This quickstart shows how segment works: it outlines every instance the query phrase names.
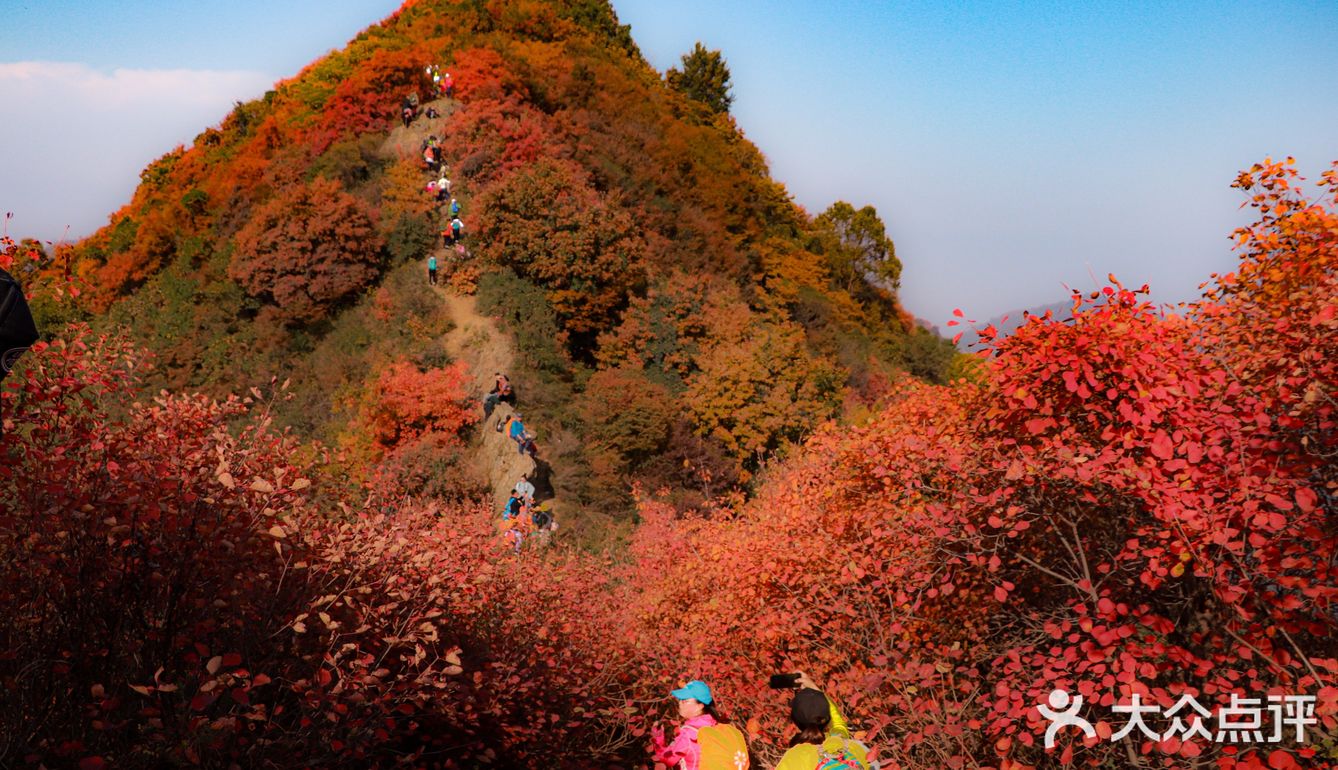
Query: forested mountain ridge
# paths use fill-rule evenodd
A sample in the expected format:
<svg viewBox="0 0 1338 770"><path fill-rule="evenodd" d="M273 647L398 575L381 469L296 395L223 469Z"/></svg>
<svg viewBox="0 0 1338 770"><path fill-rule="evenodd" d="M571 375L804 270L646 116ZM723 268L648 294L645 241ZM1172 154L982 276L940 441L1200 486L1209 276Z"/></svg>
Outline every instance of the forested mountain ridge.
<svg viewBox="0 0 1338 770"><path fill-rule="evenodd" d="M590 457L568 458L599 479L571 492L596 503L587 486L622 486L653 453L720 456L710 472L739 484L770 456L856 402L871 403L902 370L942 382L953 354L946 344L919 329L895 301L900 264L876 214L841 203L815 219L796 207L727 113L694 97L684 72L665 80L645 62L606 4L599 2L436 2L412 3L298 74L146 168L133 200L72 251L73 270L85 284L81 310L132 330L136 342L157 354L157 382L221 395L289 377L296 397L280 410L281 419L324 441L366 445L357 415L375 410L375 374L407 359L424 372L444 362L433 341L443 325L417 279L438 235L440 210L423 193L422 156L397 138L400 102L411 91L429 98L431 64L452 76L456 88L438 118L418 117L412 130L440 137L473 257L442 271L452 287L479 293L489 311L508 317L530 368L517 373L521 387L552 401L544 420L601 448ZM630 447L600 433L602 415L579 416L579 405L602 399L601 387L671 403L682 424L652 424L649 445Z"/></svg>
<svg viewBox="0 0 1338 770"><path fill-rule="evenodd" d="M1239 269L1210 279L1200 300L1168 312L1115 281L1003 336L983 328L984 353L944 385L946 343L916 332L894 303L899 263L873 211L839 204L812 219L792 205L727 115L719 60L703 48L663 79L646 65L603 3L416 2L147 169L136 197L95 237L53 256L0 241L0 266L24 277L47 334L0 387L0 688L0 765L103 767L651 767L652 728L676 721L670 690L693 678L709 681L722 711L744 730L759 767L774 766L794 735L787 695L767 688L768 674L802 669L815 679L886 768L1185 767L1254 770L1333 766L1338 758L1336 389L1338 382L1338 167L1324 175L1314 198L1289 161L1257 163L1234 180L1257 219L1235 234ZM571 516L551 541L501 518L466 468L480 445L523 463L525 443L477 424L479 362L511 363L521 409ZM463 254L437 245L439 214L419 142L439 136L464 222ZM1260 704L1260 737L1226 741L1213 731L1242 697ZM1068 704L1093 730L1055 729L1040 707ZM401 100L414 88L437 113L397 124ZM431 66L452 74L452 95L432 95ZM428 286L423 257L437 257L445 286Z"/></svg>

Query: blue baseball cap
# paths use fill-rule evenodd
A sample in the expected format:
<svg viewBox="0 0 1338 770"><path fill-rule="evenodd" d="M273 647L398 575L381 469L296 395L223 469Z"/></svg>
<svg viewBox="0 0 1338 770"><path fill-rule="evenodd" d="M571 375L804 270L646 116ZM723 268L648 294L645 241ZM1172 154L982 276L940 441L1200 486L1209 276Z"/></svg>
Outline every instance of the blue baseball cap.
<svg viewBox="0 0 1338 770"><path fill-rule="evenodd" d="M711 691L709 687L705 682L699 680L695 680L690 682L683 687L672 691L671 695L679 700L693 699L705 705L711 704L713 699Z"/></svg>

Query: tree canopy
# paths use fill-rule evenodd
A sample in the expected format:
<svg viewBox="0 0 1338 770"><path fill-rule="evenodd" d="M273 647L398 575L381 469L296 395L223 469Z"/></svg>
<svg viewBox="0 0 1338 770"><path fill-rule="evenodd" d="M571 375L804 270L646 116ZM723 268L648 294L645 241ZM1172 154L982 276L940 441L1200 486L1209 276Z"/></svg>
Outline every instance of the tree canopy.
<svg viewBox="0 0 1338 770"><path fill-rule="evenodd" d="M721 51L707 49L698 41L691 52L681 57L682 69L672 68L667 72L667 80L670 86L691 98L706 105L715 113L727 113L734 99L730 91L730 72Z"/></svg>

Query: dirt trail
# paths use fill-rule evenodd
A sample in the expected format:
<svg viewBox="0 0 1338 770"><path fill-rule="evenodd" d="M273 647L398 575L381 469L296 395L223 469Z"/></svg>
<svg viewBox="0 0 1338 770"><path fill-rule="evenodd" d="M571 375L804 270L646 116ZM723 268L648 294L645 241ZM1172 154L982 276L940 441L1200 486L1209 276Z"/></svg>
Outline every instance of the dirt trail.
<svg viewBox="0 0 1338 770"><path fill-rule="evenodd" d="M471 375L470 392L476 399L481 414L481 399L492 386L495 372L510 373L515 363L515 355L511 340L498 326L496 321L477 312L475 298L460 294L440 284L434 290L448 309L453 325L443 340L448 352L454 360L464 361ZM504 433L493 430L497 419L504 418L513 411L508 404L500 404L490 420L481 425L472 443L475 468L480 478L486 479L498 511L523 474L533 474L536 465L530 457L519 453L514 442ZM419 157L424 142L430 134L443 138L444 120L457 109L459 103L451 99L442 98L420 105L421 112L433 106L442 116L429 120L422 114L407 127L397 123L379 149L381 156L387 158ZM449 265L455 256L440 246L433 253L440 265ZM521 405L523 413L524 393L520 393Z"/></svg>
<svg viewBox="0 0 1338 770"><path fill-rule="evenodd" d="M497 325L496 321L477 312L475 297L464 296L440 285L434 290L447 306L454 326L444 339L448 353L456 360L464 360L472 376L472 392L480 398L492 387L495 372L510 373L514 362L514 352L509 338ZM508 404L500 404L490 420L481 426L475 445L474 459L479 476L487 480L494 500L499 509L522 474L532 473L536 466L531 458L518 452L515 443L503 432L494 431L494 426L498 418L504 418L513 411ZM438 250L438 260L444 262L446 255L445 250Z"/></svg>
<svg viewBox="0 0 1338 770"><path fill-rule="evenodd" d="M393 159L405 157L418 157L422 152L422 143L430 135L442 136L444 119L456 110L458 103L454 99L442 98L420 105L420 115L406 128L398 120L379 150L379 154L383 157ZM441 114L440 118L428 119L424 114L429 106Z"/></svg>

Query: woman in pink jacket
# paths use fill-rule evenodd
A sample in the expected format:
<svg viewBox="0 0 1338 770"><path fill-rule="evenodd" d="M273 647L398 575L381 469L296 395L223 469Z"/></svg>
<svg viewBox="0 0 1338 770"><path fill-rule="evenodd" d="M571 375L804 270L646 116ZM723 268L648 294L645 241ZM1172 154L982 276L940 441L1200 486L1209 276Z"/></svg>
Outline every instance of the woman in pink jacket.
<svg viewBox="0 0 1338 770"><path fill-rule="evenodd" d="M678 700L679 713L685 720L676 732L674 740L666 745L663 729L657 726L651 731L655 748L654 757L656 761L669 767L684 770L699 770L701 748L697 741L697 734L700 729L718 724L712 693L708 685L700 680L695 680L680 688L670 694Z"/></svg>

